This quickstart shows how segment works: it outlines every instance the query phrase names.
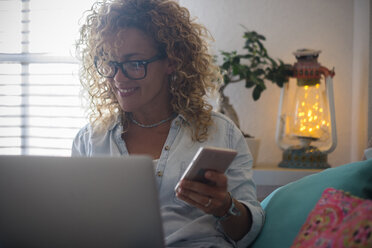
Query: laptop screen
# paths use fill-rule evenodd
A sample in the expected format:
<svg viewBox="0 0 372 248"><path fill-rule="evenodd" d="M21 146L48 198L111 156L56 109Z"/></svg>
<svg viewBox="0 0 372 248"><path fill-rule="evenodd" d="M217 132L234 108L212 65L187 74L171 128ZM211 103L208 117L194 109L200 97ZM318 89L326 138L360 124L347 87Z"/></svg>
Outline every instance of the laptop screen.
<svg viewBox="0 0 372 248"><path fill-rule="evenodd" d="M144 156L79 158L63 157L12 156L0 156L0 247L163 247L164 243L162 225L152 159Z"/></svg>

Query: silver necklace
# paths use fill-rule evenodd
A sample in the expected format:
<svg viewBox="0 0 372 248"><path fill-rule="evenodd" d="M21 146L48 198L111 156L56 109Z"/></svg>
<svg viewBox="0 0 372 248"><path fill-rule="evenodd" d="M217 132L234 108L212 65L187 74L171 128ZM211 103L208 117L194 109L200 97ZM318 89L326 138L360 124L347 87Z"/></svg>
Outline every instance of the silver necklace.
<svg viewBox="0 0 372 248"><path fill-rule="evenodd" d="M147 124L144 124L140 123L133 118L132 114L129 115L129 117L132 122L133 123L143 128L151 128L156 127L172 119L176 116L176 113L173 113L172 115L167 118L160 121L156 123L145 125Z"/></svg>

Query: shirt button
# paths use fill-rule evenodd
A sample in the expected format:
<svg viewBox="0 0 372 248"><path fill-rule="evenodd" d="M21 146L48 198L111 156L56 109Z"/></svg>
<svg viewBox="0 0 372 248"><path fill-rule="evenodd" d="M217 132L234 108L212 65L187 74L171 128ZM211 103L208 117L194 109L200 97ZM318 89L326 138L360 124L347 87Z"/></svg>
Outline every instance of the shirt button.
<svg viewBox="0 0 372 248"><path fill-rule="evenodd" d="M167 151L171 148L169 146L165 146L164 150L165 149Z"/></svg>
<svg viewBox="0 0 372 248"><path fill-rule="evenodd" d="M162 177L163 176L163 172L161 171L157 171L157 175L158 177Z"/></svg>

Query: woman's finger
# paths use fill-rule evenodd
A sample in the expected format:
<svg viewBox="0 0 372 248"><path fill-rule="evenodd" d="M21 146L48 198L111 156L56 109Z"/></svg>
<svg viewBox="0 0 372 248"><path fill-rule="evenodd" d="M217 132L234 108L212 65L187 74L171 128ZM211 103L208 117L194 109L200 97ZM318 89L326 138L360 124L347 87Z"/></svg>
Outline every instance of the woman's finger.
<svg viewBox="0 0 372 248"><path fill-rule="evenodd" d="M177 196L180 199L188 203L189 204L194 206L209 214L215 214L216 210L220 207L220 202L217 200L210 197L204 196L198 195L200 196L194 195L195 193L186 194L182 194L178 193Z"/></svg>
<svg viewBox="0 0 372 248"><path fill-rule="evenodd" d="M210 181L215 183L216 186L222 188L227 188L227 178L225 174L223 173L211 170L209 170L205 172L205 178Z"/></svg>
<svg viewBox="0 0 372 248"><path fill-rule="evenodd" d="M203 194L197 191L189 190L185 187L180 186L177 192L177 197L182 200L194 206L199 208L205 212L210 214L219 215L226 210L226 205L228 198L228 193L225 191L214 191L217 193L211 194ZM194 182L190 182L190 186ZM187 183L183 184L186 185ZM190 187L193 188L195 187Z"/></svg>

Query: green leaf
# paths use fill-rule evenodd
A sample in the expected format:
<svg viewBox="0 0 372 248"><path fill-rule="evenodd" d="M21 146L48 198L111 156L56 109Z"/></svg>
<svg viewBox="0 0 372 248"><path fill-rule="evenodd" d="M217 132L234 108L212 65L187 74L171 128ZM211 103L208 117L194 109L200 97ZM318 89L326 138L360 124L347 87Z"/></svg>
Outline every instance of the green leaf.
<svg viewBox="0 0 372 248"><path fill-rule="evenodd" d="M264 56L266 55L266 50L263 45L262 43L258 42L259 50L261 55Z"/></svg>
<svg viewBox="0 0 372 248"><path fill-rule="evenodd" d="M260 98L262 91L261 87L257 86L254 88L252 95L255 102L256 101Z"/></svg>
<svg viewBox="0 0 372 248"><path fill-rule="evenodd" d="M266 40L265 36L258 34L257 33L257 38L261 40Z"/></svg>
<svg viewBox="0 0 372 248"><path fill-rule="evenodd" d="M228 62L223 63L221 67L223 69L227 71L230 67L231 65L230 61L226 61Z"/></svg>
<svg viewBox="0 0 372 248"><path fill-rule="evenodd" d="M238 56L234 56L232 59L232 63L235 64L239 64L240 62L240 57Z"/></svg>
<svg viewBox="0 0 372 248"><path fill-rule="evenodd" d="M257 78L257 81L258 85L257 86L261 88L262 91L266 89L266 87L263 79L259 78Z"/></svg>
<svg viewBox="0 0 372 248"><path fill-rule="evenodd" d="M266 72L262 69L258 69L253 72L255 76L258 76L266 74L264 73Z"/></svg>
<svg viewBox="0 0 372 248"><path fill-rule="evenodd" d="M245 83L245 87L248 88L250 88L254 86L256 84L252 81L251 81L247 78Z"/></svg>
<svg viewBox="0 0 372 248"><path fill-rule="evenodd" d="M233 64L232 67L232 74L234 75L238 75L240 72L240 68L238 64Z"/></svg>
<svg viewBox="0 0 372 248"><path fill-rule="evenodd" d="M252 58L254 56L250 54L244 54L246 55L241 55L241 58L248 59Z"/></svg>

